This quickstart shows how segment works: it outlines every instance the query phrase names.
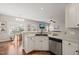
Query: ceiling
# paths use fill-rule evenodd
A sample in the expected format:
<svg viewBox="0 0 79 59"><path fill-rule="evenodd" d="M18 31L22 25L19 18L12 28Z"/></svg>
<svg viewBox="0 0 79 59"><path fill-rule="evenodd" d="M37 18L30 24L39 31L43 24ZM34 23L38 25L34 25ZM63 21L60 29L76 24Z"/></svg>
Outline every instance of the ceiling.
<svg viewBox="0 0 79 59"><path fill-rule="evenodd" d="M0 13L2 14L9 15L13 16L20 17L24 18L29 19L40 21L47 21L51 19L52 18L53 18L57 19L55 18L60 19L64 19L65 13L65 8L66 4L64 3L0 3Z"/></svg>

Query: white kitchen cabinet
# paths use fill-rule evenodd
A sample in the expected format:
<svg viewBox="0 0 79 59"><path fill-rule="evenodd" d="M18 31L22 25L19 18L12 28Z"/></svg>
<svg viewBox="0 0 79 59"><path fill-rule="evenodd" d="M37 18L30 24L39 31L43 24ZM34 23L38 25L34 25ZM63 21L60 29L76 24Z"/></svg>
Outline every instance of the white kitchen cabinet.
<svg viewBox="0 0 79 59"><path fill-rule="evenodd" d="M35 48L33 48L34 46L33 39L29 37L28 40L28 50L31 51Z"/></svg>
<svg viewBox="0 0 79 59"><path fill-rule="evenodd" d="M34 50L39 50L48 51L49 49L49 41L48 37L44 36L40 36L30 37L31 36L23 38L23 47L26 53L28 53Z"/></svg>
<svg viewBox="0 0 79 59"><path fill-rule="evenodd" d="M66 6L65 15L65 24L66 28L79 28L79 4L73 3L75 4L71 3L73 4L69 4Z"/></svg>
<svg viewBox="0 0 79 59"><path fill-rule="evenodd" d="M35 50L43 50L48 51L49 49L49 42L48 37L40 36L34 38L34 42Z"/></svg>
<svg viewBox="0 0 79 59"><path fill-rule="evenodd" d="M63 41L62 44L63 51L62 49L63 55L78 55L78 44L76 43L71 42L67 41Z"/></svg>
<svg viewBox="0 0 79 59"><path fill-rule="evenodd" d="M42 46L42 50L46 50L47 52L49 49L49 41L48 37L47 37L43 39Z"/></svg>
<svg viewBox="0 0 79 59"><path fill-rule="evenodd" d="M34 50L40 50L42 46L41 45L42 40L37 38L37 37L32 38L34 39Z"/></svg>
<svg viewBox="0 0 79 59"><path fill-rule="evenodd" d="M31 37L25 37L23 44L24 44L23 47L24 45L24 49L26 52L27 53L32 52L30 51L34 50L34 43Z"/></svg>

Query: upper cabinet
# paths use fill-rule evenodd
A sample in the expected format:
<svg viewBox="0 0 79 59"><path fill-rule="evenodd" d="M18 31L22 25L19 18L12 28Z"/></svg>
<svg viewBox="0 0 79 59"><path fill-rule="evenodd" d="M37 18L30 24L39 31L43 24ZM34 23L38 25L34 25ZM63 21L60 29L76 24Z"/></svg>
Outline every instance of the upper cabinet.
<svg viewBox="0 0 79 59"><path fill-rule="evenodd" d="M71 3L73 4L69 4L66 6L65 13L65 24L66 28L79 28L79 4L75 3Z"/></svg>

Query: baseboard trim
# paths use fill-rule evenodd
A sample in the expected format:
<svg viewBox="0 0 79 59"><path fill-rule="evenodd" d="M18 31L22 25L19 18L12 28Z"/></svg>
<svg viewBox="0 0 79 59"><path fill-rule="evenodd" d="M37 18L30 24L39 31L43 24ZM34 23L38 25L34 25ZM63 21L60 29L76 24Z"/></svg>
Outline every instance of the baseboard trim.
<svg viewBox="0 0 79 59"><path fill-rule="evenodd" d="M28 53L26 53L26 52L23 48L23 52L27 55L29 55L35 52L42 52L40 51L44 52L48 52L50 51L40 50L33 50Z"/></svg>
<svg viewBox="0 0 79 59"><path fill-rule="evenodd" d="M56 54L50 51L48 52L52 55L56 55Z"/></svg>
<svg viewBox="0 0 79 59"><path fill-rule="evenodd" d="M14 40L6 40L8 41L4 41L0 42L1 43L10 42Z"/></svg>

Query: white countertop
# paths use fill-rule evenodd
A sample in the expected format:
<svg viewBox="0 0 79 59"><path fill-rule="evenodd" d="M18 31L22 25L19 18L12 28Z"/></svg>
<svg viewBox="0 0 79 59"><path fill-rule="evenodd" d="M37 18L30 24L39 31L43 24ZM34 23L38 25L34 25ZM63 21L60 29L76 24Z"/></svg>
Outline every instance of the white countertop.
<svg viewBox="0 0 79 59"><path fill-rule="evenodd" d="M79 41L76 39L71 39L63 35L61 36L56 36L48 35L48 37L61 39L62 40L71 41L69 42L78 43Z"/></svg>
<svg viewBox="0 0 79 59"><path fill-rule="evenodd" d="M70 37L66 36L68 35L65 35L61 34L63 35L54 36L49 34L48 37L57 38L63 40L70 41L71 42L78 43L79 42L78 39ZM34 35L36 34L29 34L31 35L26 35L24 36L31 37L39 37ZM40 38L41 38L41 37L40 36Z"/></svg>
<svg viewBox="0 0 79 59"><path fill-rule="evenodd" d="M60 36L56 36L48 35L48 37L50 37L60 39L62 40L66 38Z"/></svg>

